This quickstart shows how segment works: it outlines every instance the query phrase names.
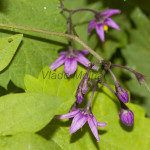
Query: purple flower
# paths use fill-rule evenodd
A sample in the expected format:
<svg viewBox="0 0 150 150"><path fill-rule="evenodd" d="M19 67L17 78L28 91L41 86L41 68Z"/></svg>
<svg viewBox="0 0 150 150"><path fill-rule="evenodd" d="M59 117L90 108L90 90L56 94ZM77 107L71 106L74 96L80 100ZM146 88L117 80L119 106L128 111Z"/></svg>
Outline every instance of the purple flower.
<svg viewBox="0 0 150 150"><path fill-rule="evenodd" d="M89 53L88 50L80 50L82 51L75 50L77 51L69 52L70 51L66 52L66 51L58 53L60 54L60 56L54 63L49 66L52 70L54 70L64 64L64 69L66 74L69 76L72 74L74 74L77 68L77 62L79 62L85 66L88 67L88 64L91 62L85 57L83 56L86 55ZM94 66L93 67L92 69L97 69L98 71L98 67Z"/></svg>
<svg viewBox="0 0 150 150"><path fill-rule="evenodd" d="M120 10L118 9L108 9L101 13L102 12L98 12L95 16L95 20L92 20L89 24L88 29L88 33L89 35L91 31L95 26L96 30L96 31L98 35L102 42L103 40L103 43L105 39L104 32L104 25L105 25L109 26L118 30L120 30L120 27L114 22L116 21L114 21L109 17L115 14L121 13L120 12Z"/></svg>
<svg viewBox="0 0 150 150"><path fill-rule="evenodd" d="M120 119L122 122L124 124L128 126L132 126L134 121L134 115L132 111L128 109L121 109L120 113L119 114Z"/></svg>
<svg viewBox="0 0 150 150"><path fill-rule="evenodd" d="M96 118L93 115L90 111L86 111L83 109L79 109L79 108L67 114L59 115L54 116L61 119L73 118L73 119L70 129L70 134L71 134L77 131L78 130L88 121L88 123L93 134L98 141L100 141L99 134L98 136L98 131L97 127L100 126L98 127L103 127L107 125L106 123L101 123L97 122Z"/></svg>

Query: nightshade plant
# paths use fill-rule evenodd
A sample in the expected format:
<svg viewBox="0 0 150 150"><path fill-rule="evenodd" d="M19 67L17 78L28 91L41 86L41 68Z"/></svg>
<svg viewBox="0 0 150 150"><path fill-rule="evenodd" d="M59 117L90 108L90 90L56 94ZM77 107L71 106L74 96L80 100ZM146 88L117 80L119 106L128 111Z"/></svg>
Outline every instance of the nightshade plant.
<svg viewBox="0 0 150 150"><path fill-rule="evenodd" d="M76 101L72 108L69 111L70 113L62 115L56 115L56 117L61 119L74 118L72 122L72 124L70 128L70 134L74 133L75 132L79 129L88 121L90 127L93 134L98 141L100 141L99 137L98 136L97 126L98 126L102 127L106 125L106 123L102 123L103 125L99 125L102 124L97 122L91 111L91 102L95 91L99 83L104 85L108 87L117 96L119 100L121 105L121 109L119 115L120 119L122 123L128 126L132 126L134 121L134 115L132 111L128 109L128 107L123 103L128 103L129 101L129 96L127 91L121 87L115 76L111 70L110 68L111 66L111 62L102 59L98 62L93 63L89 63L82 54L88 54L81 51L74 51L71 44L71 40L69 38L68 40L69 48L68 52L63 52L59 54L61 55L50 67L51 69L55 69L57 68L64 63L65 63L65 68L64 69L68 76L69 75L74 74L77 68L77 61L78 61L83 64L87 67L89 64L89 69L81 81L78 87L76 94ZM82 11L89 11L95 14L95 20L91 21L88 28L88 33L90 33L92 28L96 26L96 31L102 41L104 41L104 25L107 25L112 27L120 31L120 27L110 18L109 17L115 14L121 13L120 12L120 10L114 9L109 9L104 11L103 13L97 12L95 10L87 9L82 9L74 10L72 11L65 8L61 0L60 0L62 11L63 12L64 11L69 12L68 22L68 32L66 33L71 34L70 30L72 29L74 33L74 34L78 36L72 23L72 18L71 18L74 13ZM89 84L88 83L88 77L90 70L95 64L100 64L105 67L104 68L101 75L98 79L94 86L92 94L90 99L85 108L79 109L77 104L81 104L84 98L84 95L87 93ZM115 84L116 91L113 91L107 84L103 83L103 81L102 80L107 70L110 72L114 80ZM134 73L136 76L140 84L146 81L145 76L130 69L119 66L120 67L128 70Z"/></svg>
<svg viewBox="0 0 150 150"><path fill-rule="evenodd" d="M139 142L141 139L141 135L147 138L150 132L147 130L148 126L144 124L146 121L147 125L150 121L144 117L144 110L137 106L134 111L134 105L129 104L130 98L130 91L122 87L122 84L117 76L117 72L111 69L114 67L130 71L137 79L141 86L146 80L146 76L139 73L132 69L122 65L114 64L110 61L103 58L98 54L99 52L91 48L84 42L80 38L81 33L79 34L77 29L78 19L74 24L73 15L83 13L81 14L91 13L93 18L87 21L87 28L84 28L88 41L94 35L102 45L107 43L108 37L105 38L104 32L107 25L115 29L109 29L116 33L120 33L121 23L110 18L114 15L119 16L121 12L119 9L105 9L104 11L85 8L73 10L66 8L62 1L54 0L47 2L51 4L51 14L44 12L46 15L55 17L51 25L53 28L59 21L58 33L57 30L52 31L1 23L0 24L5 30L3 32L8 28L15 30L29 33L35 32L59 37L55 42L54 36L50 42L47 38L48 48L48 52L46 48L45 44L42 49L37 45L40 40L45 42L42 37L38 38L33 34L33 36L26 35L25 39L29 37L33 46L32 40L36 40L37 53L29 50L30 57L36 60L38 58L43 61L36 63L29 59L25 50L20 54L17 50L24 35L20 34L0 39L0 82L6 85L6 81L1 79L1 74L7 73L6 79L12 80L16 85L24 89L26 93L9 94L0 98L0 118L1 122L0 127L0 149L11 149L9 148L18 149L18 145L22 148L21 142L29 149L33 147L36 149L42 149L44 144L44 150L53 149L77 149L76 145L72 148L73 144L80 140L80 144L78 147L85 145L84 149L87 148L93 149L90 144L93 142L97 149L99 144L104 145L101 149L108 149L106 143L110 143L106 140L109 133L111 138L117 136L118 140L122 135L126 138L130 132L134 136L142 130L147 132L139 134ZM36 68L45 64L49 65L43 69L37 78L27 74L24 79L24 88L18 80L23 71L28 70L24 73L30 74L29 69L34 75L37 73ZM51 53L48 56L49 46L51 42L55 44L54 49L59 50ZM114 85L109 85L106 79L106 74L111 75ZM23 68L21 73L16 77L14 72L19 68L17 68L19 64ZM21 62L25 61L25 57L27 57L26 65L21 65L23 63L13 64L17 57ZM43 7L44 11L48 9L42 1L38 8L34 7L39 11ZM123 145L127 139L123 138L123 141L120 148L115 145L113 149L120 149L125 146ZM82 50L78 49L72 40L83 46ZM84 74L79 79L76 75L81 71L79 70L84 70ZM62 37L67 38L67 42L64 44L59 38ZM62 72L67 75L65 79L59 78ZM28 69L26 66L29 62L33 63L34 65ZM44 140L35 134L38 134L47 137ZM96 78L90 76L92 73L98 75ZM89 140L86 141L88 131L90 136ZM60 45L65 47L65 51L60 49ZM42 50L43 50L46 57L42 58ZM65 122L59 119L67 119L69 122ZM131 132L135 125L136 127L133 134ZM34 1L30 0L29 7ZM7 70L13 65L14 69ZM42 24L47 25L47 21ZM24 47L24 42L20 47ZM40 49L40 52L38 56L38 49ZM91 55L95 56L91 60ZM113 127L117 125L117 130ZM24 1L23 3L27 4L29 3ZM130 138L136 142L136 139ZM15 140L17 144L13 145ZM114 145L113 141L109 142ZM57 57L53 55L57 53ZM88 126L84 125L88 122ZM70 143L69 147L66 143ZM26 21L29 19L22 19ZM69 127L71 136L69 134ZM96 32L92 29L95 28ZM18 78L14 81L15 80L12 78ZM146 147L149 147L148 143Z"/></svg>

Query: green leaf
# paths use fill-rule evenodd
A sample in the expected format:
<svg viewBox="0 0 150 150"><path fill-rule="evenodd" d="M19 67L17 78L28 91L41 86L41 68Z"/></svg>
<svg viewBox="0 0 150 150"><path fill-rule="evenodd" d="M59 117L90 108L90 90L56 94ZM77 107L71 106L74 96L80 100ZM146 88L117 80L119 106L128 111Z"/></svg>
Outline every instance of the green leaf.
<svg viewBox="0 0 150 150"><path fill-rule="evenodd" d="M100 138L100 142L98 143L90 130L88 123L87 123L80 129L77 132L70 135L69 130L71 124L71 120L66 119L66 120L53 119L51 123L45 128L41 131L38 133L50 140L53 140L58 143L64 149L70 150L74 150L79 149L77 150L89 149L96 150L98 149L105 150L109 149L114 150L118 149L119 150L133 150L140 149L145 150L149 149L150 145L149 139L150 137L150 131L149 127L150 123L150 119L146 118L145 117L145 110L139 106L138 106L134 104L128 104L128 106L134 113L135 120L134 121L134 125L131 127L127 127L120 122L119 117L119 104L118 100L114 94L105 87L100 87L94 95L93 103L92 108L93 115L95 116L98 122L106 122L107 126L100 128L98 127L99 134ZM91 92L90 92L85 100L87 100L90 98ZM64 111L63 114L68 113L68 111Z"/></svg>
<svg viewBox="0 0 150 150"><path fill-rule="evenodd" d="M84 127L72 135L69 134L69 128L71 124L71 121L55 119L50 122L47 126L37 133L43 136L47 139L52 140L59 144L59 146L65 149L71 150L78 149L91 149L93 150L99 148L103 150L108 149L116 150L117 149L125 150L126 149L130 150L135 149L142 149L147 150L150 145L149 141L150 129L149 131L150 120L147 118L145 118L145 110L139 106L132 104L128 104L128 107L134 112L135 118L134 126L130 127L127 127L120 122L119 117L119 113L120 109L118 100L114 94L105 87L100 87L94 95L93 103L92 108L92 112L99 122L106 122L108 126L99 129L99 134L101 141L97 143L95 138L92 134L87 123ZM80 79L75 79L73 75L69 80L64 78L58 80L58 74L62 73L63 67L56 70L55 72L46 67L40 74L38 79L35 78L29 75L25 76L25 84L27 88L27 93L33 92L50 93L59 96L63 99L63 103L58 113L59 114L63 114L68 113L71 106L75 100L75 93ZM80 106L83 107L90 98L91 92L85 97L83 104ZM78 67L77 73L79 76L79 72L84 71L82 68Z"/></svg>
<svg viewBox="0 0 150 150"><path fill-rule="evenodd" d="M38 76L38 75L44 66L49 65L58 58L58 52L57 52L60 48L64 47L67 40L65 38L48 35L36 33L28 31L12 30L15 31L19 31L24 33L24 37L22 45L19 48L13 60L10 64L8 68L4 71L0 73L0 85L6 88L9 81L11 80L15 85L19 87L24 88L24 78L25 74L30 74L34 76ZM37 0L24 1L24 0L6 0L2 2L5 7L5 11L1 11L0 16L0 20L5 23L24 26L42 29L59 32L65 32L67 27L65 18L60 13L61 9L57 7L59 6L59 0L43 0L45 1L39 0L37 3ZM2 28L6 30L0 30L0 37L7 37L13 33L11 29Z"/></svg>
<svg viewBox="0 0 150 150"><path fill-rule="evenodd" d="M9 64L13 57L21 41L23 36L22 34L17 34L19 35L15 35L10 37L4 38L0 38L0 71L1 71Z"/></svg>
<svg viewBox="0 0 150 150"><path fill-rule="evenodd" d="M43 128L53 117L57 111L61 103L61 99L55 96L49 94L43 93L23 93L21 94L11 94L4 96L0 98L0 111L1 109L0 118L1 121L0 126L0 135L11 135L15 134L19 132L23 132L27 131L31 132L35 132Z"/></svg>
<svg viewBox="0 0 150 150"><path fill-rule="evenodd" d="M149 67L150 61L150 43L149 45L150 37L150 21L146 16L139 8L135 9L131 15L131 17L136 27L136 29L131 29L129 30L131 42L131 44L130 44L124 49L122 51L127 63L127 66L147 76L147 83L149 87L150 85ZM149 116L150 116L150 92L146 87L145 85L140 86L137 81L135 76L131 73L130 74L131 79L128 83L128 87L135 97L136 95L136 100L134 97L133 101L145 107Z"/></svg>
<svg viewBox="0 0 150 150"><path fill-rule="evenodd" d="M45 67L42 71L37 79L34 77L30 75L26 75L25 77L25 81L26 91L28 93L32 92L45 93L50 93L54 95L58 96L62 98L63 102L60 109L59 108L59 112L62 112L63 109L68 110L71 106L75 100L75 94L79 83L83 77L86 71L86 70L82 68L79 66L78 67L77 73L74 75L69 79L67 77L64 71L64 67L63 66L61 67L55 71L51 70L49 67Z"/></svg>
<svg viewBox="0 0 150 150"><path fill-rule="evenodd" d="M38 135L31 133L21 133L13 136L7 137L0 137L0 149L3 150L59 150L61 149L56 143L52 141L48 141Z"/></svg>

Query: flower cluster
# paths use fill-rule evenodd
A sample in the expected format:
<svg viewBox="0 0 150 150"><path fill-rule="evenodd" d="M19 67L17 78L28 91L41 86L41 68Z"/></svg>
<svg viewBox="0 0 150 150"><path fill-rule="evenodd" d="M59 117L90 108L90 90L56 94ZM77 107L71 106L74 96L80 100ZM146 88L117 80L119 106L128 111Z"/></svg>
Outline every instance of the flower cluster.
<svg viewBox="0 0 150 150"><path fill-rule="evenodd" d="M90 65L89 69L88 70L83 78L80 83L77 90L76 95L76 100L74 104L72 106L68 114L58 115L54 116L60 119L74 118L73 119L70 129L70 134L74 133L75 132L81 128L87 121L93 134L97 140L98 141L100 141L100 139L98 135L98 126L101 127L103 127L107 125L108 124L104 123L97 122L96 118L94 116L91 111L91 104L94 93L98 85L99 81L99 79L94 86L94 88L89 101L85 107L83 108L78 108L78 105L81 104L84 98L84 94L86 94L88 90L89 86L88 85L89 74L91 69L92 69L93 65Z"/></svg>
<svg viewBox="0 0 150 150"><path fill-rule="evenodd" d="M49 67L53 70L57 69L59 67L64 64L64 69L66 74L69 76L72 74L74 74L77 68L77 62L78 62L87 67L90 62L87 58L82 55L87 55L89 53L88 50L84 50L78 51L79 50L74 51L71 45L69 45L69 49L68 52L66 51L58 53L60 54L60 57L52 64ZM97 12L95 15L95 19L90 22L89 25L88 29L88 33L89 35L92 29L92 28L96 27L96 31L99 36L102 42L103 40L103 43L105 39L104 34L104 25L105 25L109 26L118 30L120 30L120 27L109 17L115 14L121 13L120 12L120 10L116 9L109 9L101 13L102 12ZM93 66L93 69L98 69L97 67Z"/></svg>
<svg viewBox="0 0 150 150"><path fill-rule="evenodd" d="M75 132L81 128L87 121L88 123L90 128L97 141L101 141L100 140L98 133L98 126L103 127L107 125L106 123L101 123L97 121L93 114L91 110L91 104L94 93L98 85L98 84L102 84L106 86L115 94L118 99L120 103L120 108L119 117L122 123L128 126L132 126L134 121L134 115L132 111L124 104L129 102L129 95L127 91L120 84L114 74L110 68L112 66L118 67L131 71L135 75L139 82L141 84L146 81L146 77L143 75L127 67L114 64L112 64L109 62L102 59L100 62L94 63L90 63L90 61L83 55L86 55L90 52L87 50L74 50L71 44L71 40L69 39L68 41L69 47L68 51L59 52L60 56L54 63L49 66L53 70L57 69L58 67L64 64L64 68L65 72L68 76L74 74L77 68L77 64L78 62L85 66L89 68L78 86L75 97L76 97L76 100L72 106L69 111L69 113L60 115L56 115L54 116L60 119L64 119L73 118L72 123L70 129L70 134L74 133ZM105 26L109 26L118 30L120 30L120 27L110 18L112 15L119 14L121 10L115 9L110 9L106 10L103 12L97 12L93 10L85 9L79 9L71 12L73 13L80 11L88 10L94 13L94 17L95 19L90 22L88 28L88 34L90 34L91 30L96 27L96 31L101 41L104 42L105 38L104 31ZM90 99L84 108L79 108L78 105L79 105L83 102L84 96L88 91L89 87L89 74L92 68L98 70L99 68L93 65L100 64L103 66L103 70L101 73L101 75L96 82L96 84L94 81L93 87L93 91L91 95ZM107 70L113 77L115 84L115 91L105 83L102 80ZM68 20L68 34L70 34L70 30L72 22L69 22L70 18Z"/></svg>

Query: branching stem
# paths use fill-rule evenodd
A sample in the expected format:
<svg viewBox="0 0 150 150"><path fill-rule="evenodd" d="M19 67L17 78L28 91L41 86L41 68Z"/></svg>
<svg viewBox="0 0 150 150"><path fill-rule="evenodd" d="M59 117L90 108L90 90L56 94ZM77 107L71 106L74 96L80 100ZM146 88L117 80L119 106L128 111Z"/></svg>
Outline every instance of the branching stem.
<svg viewBox="0 0 150 150"><path fill-rule="evenodd" d="M86 44L77 36L73 35L69 35L69 34L62 33L51 31L41 29L33 28L22 26L13 25L9 24L0 23L0 26L3 27L7 28L11 28L15 29L28 31L41 33L51 35L63 37L68 39L69 38L76 41L86 49L94 56L98 59L98 60L103 61L103 58L100 56Z"/></svg>

